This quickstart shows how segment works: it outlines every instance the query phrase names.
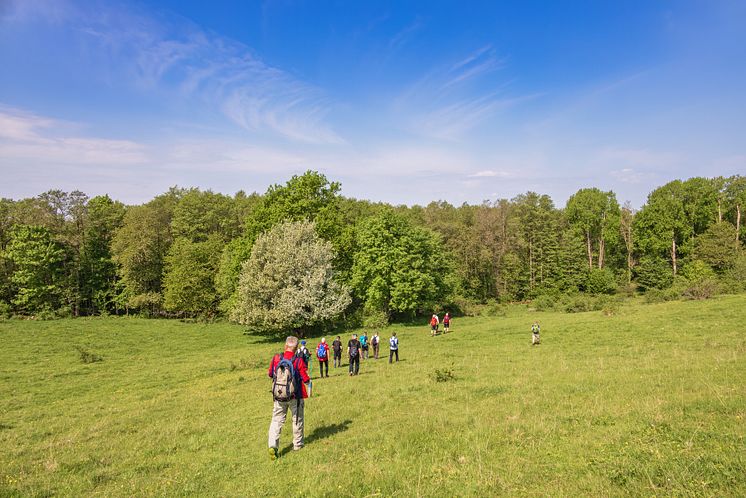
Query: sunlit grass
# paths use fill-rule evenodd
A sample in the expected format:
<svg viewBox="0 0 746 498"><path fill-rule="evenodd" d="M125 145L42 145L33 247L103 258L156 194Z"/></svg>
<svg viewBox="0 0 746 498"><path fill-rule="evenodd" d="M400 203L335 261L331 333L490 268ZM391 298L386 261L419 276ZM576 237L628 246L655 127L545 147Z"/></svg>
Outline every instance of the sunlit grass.
<svg viewBox="0 0 746 498"><path fill-rule="evenodd" d="M402 362L389 366L388 358L363 362L359 377L348 378L346 369L332 369L330 379L316 379L306 410L306 448L290 453L290 427L283 431L281 459L273 464L266 456L266 442L271 406L266 366L282 343L245 335L239 326L120 318L64 320L48 322L0 321L0 495L176 495L399 496L540 495L544 496L661 495L745 496L746 488L746 295L705 301L626 306L609 318L600 312L572 314L530 312L524 307L509 308L506 317L455 318L450 335L431 338L427 327L394 326L382 332L383 342L395 330L400 337ZM542 324L542 345L530 346L530 325L535 318ZM80 349L101 357L101 361L83 363ZM438 383L436 370L453 375Z"/></svg>

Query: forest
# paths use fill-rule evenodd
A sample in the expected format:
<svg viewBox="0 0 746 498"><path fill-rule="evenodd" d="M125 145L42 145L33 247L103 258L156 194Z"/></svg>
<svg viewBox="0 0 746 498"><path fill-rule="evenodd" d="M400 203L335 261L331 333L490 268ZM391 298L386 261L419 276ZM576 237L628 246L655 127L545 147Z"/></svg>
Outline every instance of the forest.
<svg viewBox="0 0 746 498"><path fill-rule="evenodd" d="M742 216L746 198L746 176L675 180L653 190L639 211L619 202L614 192L582 187L560 208L546 195L530 192L508 199L456 206L441 201L422 206L395 206L342 196L341 185L312 170L268 189L264 194L239 192L232 196L207 191L174 187L144 204L128 206L105 195L91 198L81 192L49 191L32 198L0 201L0 315L43 318L136 314L155 317L225 319L267 330L287 328L327 328L338 324L378 325L444 309L463 314L477 306L532 300L537 309L586 310L620 296L640 295L654 301L746 291L746 255Z"/></svg>

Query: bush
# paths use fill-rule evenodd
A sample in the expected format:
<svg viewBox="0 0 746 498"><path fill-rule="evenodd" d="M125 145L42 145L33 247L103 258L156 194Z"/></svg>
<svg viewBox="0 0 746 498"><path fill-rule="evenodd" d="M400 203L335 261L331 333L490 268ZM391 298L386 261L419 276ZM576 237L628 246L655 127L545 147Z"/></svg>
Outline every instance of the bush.
<svg viewBox="0 0 746 498"><path fill-rule="evenodd" d="M725 271L722 277L722 284L721 288L723 292L728 292L737 293L746 291L746 252L742 251L735 259L732 267Z"/></svg>
<svg viewBox="0 0 746 498"><path fill-rule="evenodd" d="M690 284L683 292L683 296L692 299L702 300L711 298L719 292L719 285L717 280L713 278L705 278L690 283Z"/></svg>
<svg viewBox="0 0 746 498"><path fill-rule="evenodd" d="M365 310L362 323L363 327L371 329L380 329L385 327L389 324L389 319L386 313L382 311L374 310Z"/></svg>
<svg viewBox="0 0 746 498"><path fill-rule="evenodd" d="M564 311L568 313L572 313L592 311L600 309L599 300L593 296L582 294L576 294L578 295L568 296L568 297L564 304Z"/></svg>
<svg viewBox="0 0 746 498"><path fill-rule="evenodd" d="M453 371L452 367L440 370L442 369L436 369L431 376L435 382L446 382L456 380L456 377Z"/></svg>
<svg viewBox="0 0 746 498"><path fill-rule="evenodd" d="M0 319L5 319L10 318L11 314L11 308L9 304L5 302L0 301Z"/></svg>
<svg viewBox="0 0 746 498"><path fill-rule="evenodd" d="M545 294L539 296L533 300L533 307L538 311L552 311L556 309L558 299L554 296Z"/></svg>
<svg viewBox="0 0 746 498"><path fill-rule="evenodd" d="M502 317L506 316L506 311L504 306L500 304L493 300L489 300L484 307L482 307L480 315L484 316L488 316L493 317L497 316Z"/></svg>
<svg viewBox="0 0 746 498"><path fill-rule="evenodd" d="M79 353L79 355L81 362L86 364L100 362L104 359L99 355L95 353L89 351L80 346L75 346L75 348Z"/></svg>
<svg viewBox="0 0 746 498"><path fill-rule="evenodd" d="M155 316L161 308L162 302L162 297L160 293L154 292L149 292L129 297L128 304L130 307L135 309L147 316Z"/></svg>
<svg viewBox="0 0 746 498"><path fill-rule="evenodd" d="M634 271L637 282L642 290L654 289L664 289L670 287L673 282L673 276L671 267L668 261L662 258L652 257L646 256L641 259Z"/></svg>
<svg viewBox="0 0 746 498"><path fill-rule="evenodd" d="M594 269L587 273L584 286L585 291L592 294L611 294L615 292L617 287L616 277L612 271L604 268L605 269Z"/></svg>

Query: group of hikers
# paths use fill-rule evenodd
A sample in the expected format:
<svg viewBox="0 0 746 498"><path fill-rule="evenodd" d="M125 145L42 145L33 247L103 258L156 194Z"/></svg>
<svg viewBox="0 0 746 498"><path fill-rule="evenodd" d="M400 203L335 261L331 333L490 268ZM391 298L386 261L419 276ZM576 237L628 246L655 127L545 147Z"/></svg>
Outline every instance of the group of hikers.
<svg viewBox="0 0 746 498"><path fill-rule="evenodd" d="M437 314L433 314L430 321L431 331L431 336L435 336L438 335L440 322L439 318ZM450 315L447 311L443 318L443 334L450 332Z"/></svg>
<svg viewBox="0 0 746 498"><path fill-rule="evenodd" d="M377 332L369 338L365 332L359 335L353 333L347 344L346 350L349 362L349 376L359 374L360 361L369 359L370 349L372 345L374 359L379 359L379 354L381 339ZM334 368L342 367L342 344L341 337L337 336L330 346L323 337L315 349L315 355L319 365L320 377L329 377L329 370L328 366L330 354L333 353L333 360ZM399 340L394 331L388 340L389 346L389 363L392 363L394 358L399 362ZM307 369L311 360L311 353L307 347L306 341L302 340L295 356L302 360Z"/></svg>
<svg viewBox="0 0 746 498"><path fill-rule="evenodd" d="M267 375L273 380L272 389L274 404L268 437L269 455L271 460L277 459L281 431L285 423L288 409L291 413L293 430L293 451L300 450L304 444L304 400L311 394L312 384L309 369L311 355L305 340L300 340L293 335L286 338L284 353L273 356ZM378 359L381 339L377 332L369 339L365 331L359 336L353 333L347 344L347 354L349 361L349 376L358 375L361 359L369 360L369 350L372 345L374 359ZM338 335L329 347L324 337L315 348L321 378L330 376L328 367L330 352L333 353L334 368L342 367L342 338ZM399 362L399 339L394 331L389 339L389 363L392 363L394 356ZM540 327L537 321L531 325L532 345L539 344ZM430 323L432 336L437 335L440 322L437 315L433 313ZM450 331L450 316L447 312L443 319L443 333Z"/></svg>

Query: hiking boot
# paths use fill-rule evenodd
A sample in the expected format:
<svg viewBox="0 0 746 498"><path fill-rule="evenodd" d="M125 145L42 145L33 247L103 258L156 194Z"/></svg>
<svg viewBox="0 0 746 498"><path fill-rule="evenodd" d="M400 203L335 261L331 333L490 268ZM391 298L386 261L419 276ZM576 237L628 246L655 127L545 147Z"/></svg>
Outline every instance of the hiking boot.
<svg viewBox="0 0 746 498"><path fill-rule="evenodd" d="M273 461L275 461L278 457L278 452L277 448L270 447L268 450L270 460Z"/></svg>

